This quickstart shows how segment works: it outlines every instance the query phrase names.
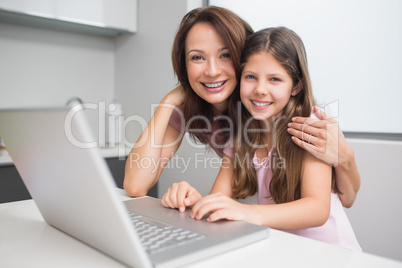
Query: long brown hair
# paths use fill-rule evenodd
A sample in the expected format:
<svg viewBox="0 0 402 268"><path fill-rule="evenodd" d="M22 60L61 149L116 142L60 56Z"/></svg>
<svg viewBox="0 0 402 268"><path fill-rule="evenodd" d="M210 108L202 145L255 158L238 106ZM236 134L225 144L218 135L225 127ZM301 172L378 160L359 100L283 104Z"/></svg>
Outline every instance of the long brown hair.
<svg viewBox="0 0 402 268"><path fill-rule="evenodd" d="M234 68L238 72L240 65L240 60L247 36L254 32L250 25L230 10L221 7L211 6L204 8L197 8L187 13L182 20L174 40L172 52L172 62L175 73L180 83L183 87L186 93L186 100L183 106L184 117L187 122L196 116L203 116L212 122L214 116L211 104L200 97L194 92L189 83L186 65L185 52L185 47L186 39L191 28L196 24L202 22L208 23L214 27L227 45ZM190 129L206 129L206 122L203 120L191 120ZM189 133L194 138L196 138L204 144L208 143L206 132ZM228 135L224 136L221 142L226 142ZM221 120L223 125L228 120Z"/></svg>
<svg viewBox="0 0 402 268"><path fill-rule="evenodd" d="M256 32L248 38L243 52L241 70L251 55L261 52L271 53L287 72L293 80L293 86L299 89L299 93L291 97L284 109L281 117L275 118L274 127L272 131L274 148L270 162L273 174L269 187L269 191L273 200L277 203L283 203L293 201L301 198L301 177L305 151L293 143L287 131L287 125L294 116L309 117L314 103L312 92L312 87L308 70L306 52L302 41L296 33L284 27L269 28ZM242 198L256 193L258 185L254 166L252 162L257 146L263 144L263 133L243 131L246 121L248 128L261 128L262 122L254 119L245 107L241 104L241 117L239 121L237 135L234 143L235 151L235 162L234 162L236 178L233 184L233 194L235 198ZM234 117L235 105L240 99L239 90L237 90L229 105L230 112ZM337 193L334 176L332 186Z"/></svg>

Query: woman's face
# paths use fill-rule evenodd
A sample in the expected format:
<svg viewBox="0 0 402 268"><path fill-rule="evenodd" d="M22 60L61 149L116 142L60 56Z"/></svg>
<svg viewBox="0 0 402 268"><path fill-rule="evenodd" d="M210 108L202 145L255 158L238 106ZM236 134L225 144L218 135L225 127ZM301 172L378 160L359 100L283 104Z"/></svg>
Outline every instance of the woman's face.
<svg viewBox="0 0 402 268"><path fill-rule="evenodd" d="M186 59L186 66L190 85L197 95L213 105L217 110L221 112L226 109L228 97L233 93L237 83L236 74L227 45L225 43L213 26L208 23L196 23L191 29L188 34L185 47Z"/></svg>

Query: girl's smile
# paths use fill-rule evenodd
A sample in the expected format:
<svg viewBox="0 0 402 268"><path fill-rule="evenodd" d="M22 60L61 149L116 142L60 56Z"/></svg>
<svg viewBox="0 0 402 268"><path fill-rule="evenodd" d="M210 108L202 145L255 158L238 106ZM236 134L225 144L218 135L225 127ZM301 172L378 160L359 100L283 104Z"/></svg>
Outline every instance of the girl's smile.
<svg viewBox="0 0 402 268"><path fill-rule="evenodd" d="M255 107L256 109L260 109L262 110L268 108L268 106L272 104L274 102L265 102L261 101L251 100L251 101Z"/></svg>
<svg viewBox="0 0 402 268"><path fill-rule="evenodd" d="M242 72L240 84L240 93L241 99L244 105L254 118L261 120L265 120L275 116L280 116L284 108L287 104L292 94L293 82L292 78L271 53L265 52L260 52L250 56L245 65Z"/></svg>

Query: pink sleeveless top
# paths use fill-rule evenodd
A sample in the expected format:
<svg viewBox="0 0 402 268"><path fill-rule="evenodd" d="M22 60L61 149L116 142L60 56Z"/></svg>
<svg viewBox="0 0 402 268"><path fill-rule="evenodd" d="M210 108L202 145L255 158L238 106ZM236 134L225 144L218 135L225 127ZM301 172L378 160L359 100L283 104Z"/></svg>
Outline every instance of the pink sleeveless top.
<svg viewBox="0 0 402 268"><path fill-rule="evenodd" d="M338 194L334 193L331 193L331 205L329 218L326 223L322 226L304 229L289 231L287 232L306 237L325 242L341 246L347 248L359 251L362 250L355 236L354 232L341 203ZM272 171L270 165L270 161L273 150L272 148L267 157L262 163L258 163L256 155L253 158L253 162L256 172L258 183L258 204L276 204L270 197L269 187L272 177ZM229 146L224 149L224 153L228 156L233 158L233 147Z"/></svg>

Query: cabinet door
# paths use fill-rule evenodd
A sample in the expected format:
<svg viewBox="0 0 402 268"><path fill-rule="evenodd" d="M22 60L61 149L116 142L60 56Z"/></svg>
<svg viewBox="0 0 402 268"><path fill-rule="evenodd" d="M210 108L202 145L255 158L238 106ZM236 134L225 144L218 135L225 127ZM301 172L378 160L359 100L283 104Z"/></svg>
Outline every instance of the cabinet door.
<svg viewBox="0 0 402 268"><path fill-rule="evenodd" d="M55 2L54 0L31 0L27 1L21 0L0 0L0 8L1 8L12 11L47 17L52 16L53 10L54 10Z"/></svg>
<svg viewBox="0 0 402 268"><path fill-rule="evenodd" d="M137 0L36 0L31 0L27 1L21 0L0 0L0 15L9 21L25 25L59 29L68 29L74 31L110 36L114 36L123 33L134 33L137 29Z"/></svg>
<svg viewBox="0 0 402 268"><path fill-rule="evenodd" d="M14 165L7 165L3 166L0 166L0 203L10 202L31 199L31 197L27 189ZM124 172L125 164L125 160L120 160L117 158L106 158L106 161L110 169L114 179L117 187L123 189ZM157 197L157 183L148 193L148 195L153 197Z"/></svg>
<svg viewBox="0 0 402 268"><path fill-rule="evenodd" d="M103 21L106 27L108 27L120 29L124 29L128 31L133 33L137 31L137 0L104 0L103 2L104 14Z"/></svg>
<svg viewBox="0 0 402 268"><path fill-rule="evenodd" d="M63 20L79 22L85 24L99 24L100 26L104 24L103 18L104 8L103 4L104 0L84 0L86 1L78 0L57 0L55 5L54 16L59 19Z"/></svg>
<svg viewBox="0 0 402 268"><path fill-rule="evenodd" d="M5 166L0 166L0 203L10 202L23 200L32 199L20 176L14 165L7 165Z"/></svg>

